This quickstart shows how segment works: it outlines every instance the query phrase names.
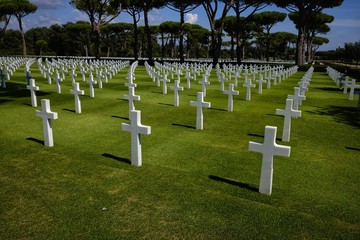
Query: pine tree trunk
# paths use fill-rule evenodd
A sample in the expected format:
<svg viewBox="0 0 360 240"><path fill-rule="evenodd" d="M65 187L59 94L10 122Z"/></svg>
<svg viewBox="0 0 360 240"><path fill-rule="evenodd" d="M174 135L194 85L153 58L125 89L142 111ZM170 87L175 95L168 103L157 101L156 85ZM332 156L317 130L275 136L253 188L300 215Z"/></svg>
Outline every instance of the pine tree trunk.
<svg viewBox="0 0 360 240"><path fill-rule="evenodd" d="M184 43L183 45L184 39L184 21L185 23L184 16L184 12L182 9L180 12L180 33L179 46L180 62L180 63L184 63Z"/></svg>
<svg viewBox="0 0 360 240"><path fill-rule="evenodd" d="M137 25L136 16L134 13L133 17L134 31L134 47L133 45L134 53L134 57L135 61L137 61L139 56L138 49L138 36Z"/></svg>
<svg viewBox="0 0 360 240"><path fill-rule="evenodd" d="M21 33L22 39L23 54L24 58L27 54L26 42L25 35L23 31L22 21L20 17L16 16L19 24L19 28Z"/></svg>
<svg viewBox="0 0 360 240"><path fill-rule="evenodd" d="M146 9L144 9L144 14L145 30L147 38L147 56L150 64L152 65L153 63L153 57L152 42L150 29L148 19L148 10Z"/></svg>
<svg viewBox="0 0 360 240"><path fill-rule="evenodd" d="M297 44L296 51L296 64L299 66L301 66L305 64L304 53L305 34L305 27L299 27L298 32Z"/></svg>

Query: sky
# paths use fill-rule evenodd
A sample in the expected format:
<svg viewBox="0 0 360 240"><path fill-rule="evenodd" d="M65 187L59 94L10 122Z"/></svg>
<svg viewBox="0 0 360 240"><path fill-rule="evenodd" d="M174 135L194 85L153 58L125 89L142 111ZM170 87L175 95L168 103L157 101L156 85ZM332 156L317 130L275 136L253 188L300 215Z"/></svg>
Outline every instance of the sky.
<svg viewBox="0 0 360 240"><path fill-rule="evenodd" d="M339 7L331 9L324 9L324 13L334 16L335 20L329 24L331 31L322 37L330 39L329 43L320 47L319 51L333 50L339 47L343 47L344 43L360 41L360 0L344 0L343 4ZM85 21L89 21L87 15L77 10L70 5L68 0L29 0L33 3L38 6L37 12L24 17L23 21L25 31L35 27L48 27L54 24L64 24L68 22L75 22L80 20ZM158 25L165 21L179 21L180 18L179 13L166 8L152 10L149 14L149 19L150 25ZM203 8L200 6L186 15L186 22L197 24L209 29L209 23L205 12ZM288 18L284 22L278 23L270 32L286 31L297 34L294 24ZM123 11L113 22L132 22L130 16ZM275 6L269 6L261 11L276 11L288 13L285 9L278 8ZM18 29L18 24L15 18L12 18L10 23L9 28L14 29ZM138 25L144 25L142 17ZM248 12L244 12L241 16L247 16ZM230 11L228 15L234 15L234 12Z"/></svg>

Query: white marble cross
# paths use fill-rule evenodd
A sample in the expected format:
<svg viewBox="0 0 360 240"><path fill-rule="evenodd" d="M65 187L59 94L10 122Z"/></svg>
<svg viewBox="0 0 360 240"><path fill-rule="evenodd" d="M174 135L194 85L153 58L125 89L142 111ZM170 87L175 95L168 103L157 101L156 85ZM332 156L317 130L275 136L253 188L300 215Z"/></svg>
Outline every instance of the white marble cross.
<svg viewBox="0 0 360 240"><path fill-rule="evenodd" d="M270 72L267 78L267 89L270 89L271 87L271 80L272 78ZM267 73L266 70L265 73Z"/></svg>
<svg viewBox="0 0 360 240"><path fill-rule="evenodd" d="M233 95L239 95L239 91L235 91L234 88L234 84L229 84L229 89L227 91L223 91L225 92L223 93L228 95L228 112L232 112L233 110Z"/></svg>
<svg viewBox="0 0 360 240"><path fill-rule="evenodd" d="M37 102L36 91L40 90L39 89L39 87L35 85L35 79L30 79L29 81L29 85L27 85L27 89L29 89L31 93L31 102L33 107L37 107Z"/></svg>
<svg viewBox="0 0 360 240"><path fill-rule="evenodd" d="M350 91L349 100L353 100L354 94L355 87L356 88L360 88L360 85L356 85L356 80L354 79L352 79L351 83L348 87L350 88Z"/></svg>
<svg viewBox="0 0 360 240"><path fill-rule="evenodd" d="M41 102L42 110L36 110L36 116L42 118L43 122L44 140L45 146L51 147L54 146L53 135L51 120L54 119L58 119L58 113L54 112L51 112L50 107L50 100L48 99L42 99Z"/></svg>
<svg viewBox="0 0 360 240"><path fill-rule="evenodd" d="M143 134L147 135L151 134L151 128L150 126L146 126L141 124L141 112L136 110L132 110L130 113L130 124L122 123L121 126L123 131L126 131L131 133L131 164L137 166L141 166L142 164L142 155L141 138L141 134Z"/></svg>
<svg viewBox="0 0 360 240"><path fill-rule="evenodd" d="M343 90L343 94L346 94L347 92L349 82L349 78L347 75L345 78Z"/></svg>
<svg viewBox="0 0 360 240"><path fill-rule="evenodd" d="M187 89L190 89L191 87L191 78L192 78L189 71L186 71L186 76L185 77L187 80Z"/></svg>
<svg viewBox="0 0 360 240"><path fill-rule="evenodd" d="M251 99L251 88L255 88L256 86L256 85L251 83L251 79L249 77L246 82L243 84L244 85L242 86L247 88L246 95L246 101L250 101Z"/></svg>
<svg viewBox="0 0 360 240"><path fill-rule="evenodd" d="M210 82L207 81L207 75L205 74L203 74L202 81L198 81L200 82L198 83L202 85L202 92L204 97L206 97L206 85L210 85Z"/></svg>
<svg viewBox="0 0 360 240"><path fill-rule="evenodd" d="M93 84L98 84L96 83L98 82L93 80L93 76L91 72L90 73L90 80L86 81L89 85L90 89L90 97L94 98L95 94L94 92L94 88Z"/></svg>
<svg viewBox="0 0 360 240"><path fill-rule="evenodd" d="M307 85L303 82L299 82L298 85L299 83L300 95L304 95L307 90L308 92L308 90L307 86L304 85Z"/></svg>
<svg viewBox="0 0 360 240"><path fill-rule="evenodd" d="M48 84L51 84L52 82L51 76L51 72L50 67L48 68L46 73L47 73L48 80Z"/></svg>
<svg viewBox="0 0 360 240"><path fill-rule="evenodd" d="M84 95L84 91L79 89L79 83L75 82L73 85L74 89L71 89L70 92L72 94L74 94L75 98L75 112L77 113L81 113L81 106L80 95Z"/></svg>
<svg viewBox="0 0 360 240"><path fill-rule="evenodd" d="M60 84L62 80L59 76L59 72L57 70L56 73L56 77L54 79L56 83L57 89L57 93L61 93L61 85Z"/></svg>
<svg viewBox="0 0 360 240"><path fill-rule="evenodd" d="M73 67L70 75L72 79L72 83L73 85L76 81L75 77L78 75L75 73L75 69Z"/></svg>
<svg viewBox="0 0 360 240"><path fill-rule="evenodd" d="M260 94L262 94L263 87L263 83L266 83L266 80L263 80L263 76L261 73L259 76L259 80L257 80L255 81L259 83L258 92Z"/></svg>
<svg viewBox="0 0 360 240"><path fill-rule="evenodd" d="M85 81L86 81L85 76L85 72L86 74L85 69L83 66L80 66L80 71L82 75L82 80Z"/></svg>
<svg viewBox="0 0 360 240"><path fill-rule="evenodd" d="M163 84L163 94L167 94L167 83L171 81L168 79L167 78L167 74L164 74L163 79L161 81Z"/></svg>
<svg viewBox="0 0 360 240"><path fill-rule="evenodd" d="M210 102L204 102L203 98L204 98L203 92L198 92L197 95L197 101L191 101L189 105L197 107L196 124L196 129L198 129L202 130L203 128L203 107L208 108L210 108L211 104Z"/></svg>
<svg viewBox="0 0 360 240"><path fill-rule="evenodd" d="M220 91L224 92L222 91L226 90L224 88L225 82L229 79L226 78L224 73L221 73L220 76L219 80L220 82Z"/></svg>
<svg viewBox="0 0 360 240"><path fill-rule="evenodd" d="M265 129L264 143L263 144L250 141L249 144L249 151L259 152L263 154L262 160L261 175L260 179L259 192L267 195L271 195L272 191L273 173L273 160L274 156L284 156L289 157L291 148L288 146L284 146L276 144L276 137L277 127L271 126L266 126Z"/></svg>
<svg viewBox="0 0 360 240"><path fill-rule="evenodd" d="M135 94L135 87L133 87L129 86L128 89L129 91L127 95L124 95L124 99L127 99L129 102L129 112L136 109L135 108L134 101L140 101L140 96L136 95Z"/></svg>
<svg viewBox="0 0 360 240"><path fill-rule="evenodd" d="M174 86L170 86L170 90L174 91L174 106L177 107L179 106L179 91L183 91L184 89L184 88L179 86L180 80L175 80L174 82Z"/></svg>
<svg viewBox="0 0 360 240"><path fill-rule="evenodd" d="M301 111L297 110L295 110L292 108L293 104L293 99L286 99L286 106L285 110L280 109L276 109L276 115L283 115L284 117L284 124L282 137L282 141L287 142L291 141L290 140L291 122L291 118L294 117L300 117L301 115Z"/></svg>
<svg viewBox="0 0 360 240"><path fill-rule="evenodd" d="M98 82L98 88L101 89L103 88L102 79L102 70L99 70L98 74L97 72Z"/></svg>
<svg viewBox="0 0 360 240"><path fill-rule="evenodd" d="M125 83L125 86L131 87L135 87L134 88L138 85L135 83L133 83L134 78L135 78L132 72L129 72L126 77L126 78L128 81L129 82Z"/></svg>
<svg viewBox="0 0 360 240"><path fill-rule="evenodd" d="M298 110L299 105L301 105L302 100L305 100L306 98L306 96L300 94L300 88L298 87L294 87L294 95L288 95L288 99L292 99L294 100L293 103L293 108L294 110Z"/></svg>

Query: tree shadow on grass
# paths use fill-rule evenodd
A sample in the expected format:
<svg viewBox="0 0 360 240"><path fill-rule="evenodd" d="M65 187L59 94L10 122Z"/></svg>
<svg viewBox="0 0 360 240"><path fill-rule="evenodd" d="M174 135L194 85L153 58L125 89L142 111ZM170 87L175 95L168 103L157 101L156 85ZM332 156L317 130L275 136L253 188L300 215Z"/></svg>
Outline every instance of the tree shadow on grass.
<svg viewBox="0 0 360 240"><path fill-rule="evenodd" d="M131 165L131 160L124 158L118 157L111 154L105 153L103 154L102 155L102 156L108 158L121 162Z"/></svg>
<svg viewBox="0 0 360 240"><path fill-rule="evenodd" d="M22 84L10 82L7 82L7 88L3 89L0 90L0 95L3 97L19 98L24 97L29 97L30 99L30 92L26 87L26 83ZM36 96L46 96L50 94L47 92L40 91L36 91Z"/></svg>
<svg viewBox="0 0 360 240"><path fill-rule="evenodd" d="M307 113L319 115L325 115L333 117L336 122L345 124L358 128L360 128L360 113L356 108L352 107L346 107L336 106L330 105L332 106L324 107L319 107L319 109L315 111L306 111Z"/></svg>
<svg viewBox="0 0 360 240"><path fill-rule="evenodd" d="M14 100L0 99L0 104L1 104L13 101Z"/></svg>
<svg viewBox="0 0 360 240"><path fill-rule="evenodd" d="M42 140L30 137L25 139L31 141L38 143L42 145L44 145L44 141Z"/></svg>
<svg viewBox="0 0 360 240"><path fill-rule="evenodd" d="M213 175L209 175L209 179L214 180L219 182L223 182L231 185L240 187L254 192L258 192L259 190L259 189L250 185L246 183L239 182L233 181L228 179Z"/></svg>
<svg viewBox="0 0 360 240"><path fill-rule="evenodd" d="M315 88L317 89L325 91L337 92L341 92L344 90L340 90L339 87L322 87L320 88Z"/></svg>

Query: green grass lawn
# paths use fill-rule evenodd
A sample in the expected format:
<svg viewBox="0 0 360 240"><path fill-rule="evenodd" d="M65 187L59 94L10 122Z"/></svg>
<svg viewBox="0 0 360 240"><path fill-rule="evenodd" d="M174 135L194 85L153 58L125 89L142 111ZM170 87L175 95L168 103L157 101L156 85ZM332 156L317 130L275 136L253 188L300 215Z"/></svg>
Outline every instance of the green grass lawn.
<svg viewBox="0 0 360 240"><path fill-rule="evenodd" d="M360 239L360 112L356 112L357 100L349 101L347 95L342 94L325 73L314 73L307 98L301 107L303 117L292 120L291 143L276 142L291 147L291 157L275 157L273 191L271 196L261 195L258 191L262 154L248 151L248 141L263 142L264 129L266 125L278 126L277 138L281 138L283 118L275 115L276 108L284 108L287 95L293 93L293 88L305 73L299 72L261 95L254 88L251 102L245 101L245 88L237 87L241 94L234 99L234 112L227 112L227 96L220 92L220 84L213 69L205 101L211 101L211 109L204 109L204 131L195 130L196 108L190 106L190 100L196 100L196 93L201 90L201 85L192 82L192 88L180 93L180 107L173 107L173 92L169 90L167 95L162 94L162 87L156 87L141 65L136 70L136 94L141 96L141 101L134 104L142 113L142 124L151 126L152 135L142 137L143 167L130 166L130 133L121 131L121 123L128 123L128 102L121 99L127 91L125 76L128 68L123 70L100 89L95 88L95 99L89 98L89 87L77 76L85 95L81 97L83 114L75 114L74 96L70 94L71 82L69 75L62 85L62 94L56 94L56 84L48 85L34 64L32 68L32 75L40 89L38 93L38 106L42 98L50 99L52 111L58 112L59 119L53 121L55 147L43 147L42 120L34 115L37 108L31 107L30 93L26 88L22 67L7 83L7 88L0 91L0 239ZM186 86L185 78L180 85Z"/></svg>

